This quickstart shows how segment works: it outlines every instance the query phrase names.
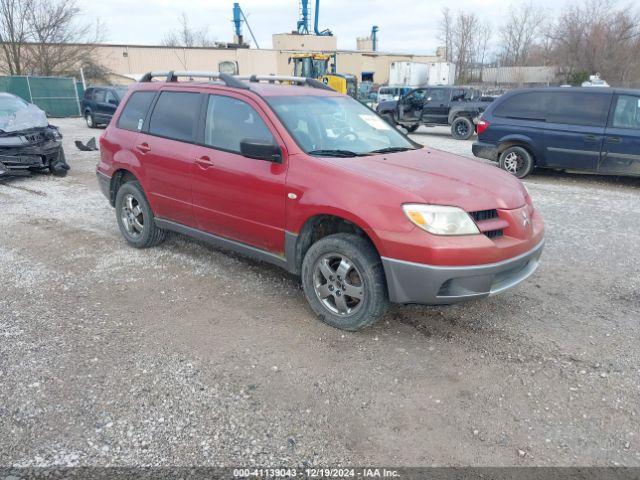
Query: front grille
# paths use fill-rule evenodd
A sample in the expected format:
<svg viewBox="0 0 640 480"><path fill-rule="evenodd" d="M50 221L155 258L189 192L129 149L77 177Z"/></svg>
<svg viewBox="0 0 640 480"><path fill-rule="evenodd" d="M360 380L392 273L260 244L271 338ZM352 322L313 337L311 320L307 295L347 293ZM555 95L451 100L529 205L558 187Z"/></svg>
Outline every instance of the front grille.
<svg viewBox="0 0 640 480"><path fill-rule="evenodd" d="M491 219L498 218L498 213L496 209L493 209L489 210L485 210L473 212L470 212L470 214L474 220L474 221L478 222Z"/></svg>
<svg viewBox="0 0 640 480"><path fill-rule="evenodd" d="M488 209L490 210L485 210L470 212L469 213L476 223L481 232L490 239L494 239L500 237L504 235L503 229L484 229L482 223L500 218L496 209Z"/></svg>
<svg viewBox="0 0 640 480"><path fill-rule="evenodd" d="M44 137L42 133L36 132L38 133L33 133L24 135L25 139L31 144L39 143L43 141Z"/></svg>

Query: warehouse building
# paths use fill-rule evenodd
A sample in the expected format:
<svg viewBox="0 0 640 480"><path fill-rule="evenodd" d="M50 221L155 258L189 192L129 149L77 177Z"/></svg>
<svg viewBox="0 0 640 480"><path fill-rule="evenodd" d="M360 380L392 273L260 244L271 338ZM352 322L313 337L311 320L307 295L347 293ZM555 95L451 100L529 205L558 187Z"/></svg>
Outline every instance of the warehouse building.
<svg viewBox="0 0 640 480"><path fill-rule="evenodd" d="M94 46L95 61L113 73L113 81L120 83L135 80L147 71L178 70L203 71L218 71L224 62L231 62L237 66L238 73L242 75L263 74L292 75L293 68L289 60L294 53L306 52L335 54L337 72L356 75L359 81L367 79L379 84L388 82L390 66L392 62L403 61L430 63L441 59L434 55L419 55L396 53L387 53L369 50L338 50L336 36L301 35L293 33L273 34L273 49L257 49L238 44L221 44L215 47L195 47L191 48L113 44L99 44Z"/></svg>

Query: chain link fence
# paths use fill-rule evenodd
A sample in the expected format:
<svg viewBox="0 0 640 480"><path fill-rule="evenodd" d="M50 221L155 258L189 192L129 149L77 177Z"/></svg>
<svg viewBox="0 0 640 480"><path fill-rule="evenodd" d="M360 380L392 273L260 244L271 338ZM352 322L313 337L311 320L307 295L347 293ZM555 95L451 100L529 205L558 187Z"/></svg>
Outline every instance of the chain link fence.
<svg viewBox="0 0 640 480"><path fill-rule="evenodd" d="M80 102L75 79L67 77L24 76L0 76L0 91L11 93L20 97L44 110L49 117L69 117L80 116Z"/></svg>

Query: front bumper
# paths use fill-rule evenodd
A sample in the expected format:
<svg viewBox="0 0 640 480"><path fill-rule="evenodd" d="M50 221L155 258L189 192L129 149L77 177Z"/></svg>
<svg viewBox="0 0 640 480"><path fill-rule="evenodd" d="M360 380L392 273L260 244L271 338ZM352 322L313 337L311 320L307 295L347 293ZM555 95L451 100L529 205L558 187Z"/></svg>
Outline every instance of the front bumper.
<svg viewBox="0 0 640 480"><path fill-rule="evenodd" d="M387 258L382 258L390 300L396 303L412 303L432 305L449 304L485 297L499 293L518 284L533 274L537 268L544 244L544 240L530 251L516 257L497 263L481 265L448 267L428 265Z"/></svg>
<svg viewBox="0 0 640 480"><path fill-rule="evenodd" d="M65 162L64 155L62 148L62 142L58 140L52 140L39 145L28 145L16 147L4 148L0 149L0 177L17 176L28 176L33 171L43 170L58 162Z"/></svg>
<svg viewBox="0 0 640 480"><path fill-rule="evenodd" d="M497 161L498 155L497 147L493 144L477 141L472 144L472 152L474 156L494 161Z"/></svg>

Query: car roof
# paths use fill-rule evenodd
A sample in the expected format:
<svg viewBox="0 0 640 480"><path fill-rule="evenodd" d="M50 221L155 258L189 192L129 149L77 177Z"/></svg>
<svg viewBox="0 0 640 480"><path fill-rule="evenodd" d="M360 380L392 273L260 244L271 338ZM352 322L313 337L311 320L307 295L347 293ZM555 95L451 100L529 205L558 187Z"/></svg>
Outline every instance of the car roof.
<svg viewBox="0 0 640 480"><path fill-rule="evenodd" d="M538 87L534 88L524 88L512 90L503 94L506 96L518 93L539 92L545 93L548 92L586 92L596 94L629 94L638 95L640 94L640 90L604 87Z"/></svg>
<svg viewBox="0 0 640 480"><path fill-rule="evenodd" d="M218 81L210 82L197 82L195 81L177 82L153 81L151 82L142 82L134 84L131 88L133 90L157 90L165 87L169 87L173 89L178 89L182 88L186 91L195 89L200 90L204 89L213 91L242 92L250 91L262 97L289 96L344 96L337 92L313 87L275 84L260 82L254 82L244 81L249 89L243 89L227 86L223 83Z"/></svg>

